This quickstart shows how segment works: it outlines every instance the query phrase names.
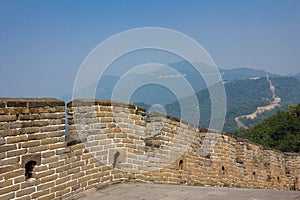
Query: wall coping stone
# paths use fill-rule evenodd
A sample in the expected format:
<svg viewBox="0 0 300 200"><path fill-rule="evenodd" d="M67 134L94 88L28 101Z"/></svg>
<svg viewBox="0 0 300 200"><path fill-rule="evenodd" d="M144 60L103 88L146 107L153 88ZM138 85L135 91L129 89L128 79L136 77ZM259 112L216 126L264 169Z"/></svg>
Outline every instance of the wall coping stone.
<svg viewBox="0 0 300 200"><path fill-rule="evenodd" d="M90 99L76 99L67 103L67 107L69 108L71 107L88 106L96 105L105 106L109 106L122 107L126 108L135 109L146 112L146 109L142 107L132 104L124 102L118 101L108 100Z"/></svg>
<svg viewBox="0 0 300 200"><path fill-rule="evenodd" d="M38 107L57 106L65 106L65 102L62 100L61 100L54 98L0 98L0 106L1 108L5 108L5 106L10 107L25 107L34 108Z"/></svg>

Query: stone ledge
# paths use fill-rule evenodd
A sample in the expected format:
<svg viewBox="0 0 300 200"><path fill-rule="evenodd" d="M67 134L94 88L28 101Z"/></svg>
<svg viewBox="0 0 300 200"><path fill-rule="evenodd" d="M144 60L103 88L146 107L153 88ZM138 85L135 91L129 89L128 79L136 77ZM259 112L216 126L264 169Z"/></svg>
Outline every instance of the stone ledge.
<svg viewBox="0 0 300 200"><path fill-rule="evenodd" d="M56 106L65 106L65 102L61 100L53 98L0 98L0 106L1 108L5 108L5 106L10 107L24 107L35 108L39 107Z"/></svg>
<svg viewBox="0 0 300 200"><path fill-rule="evenodd" d="M127 108L134 109L146 112L146 109L136 105L123 102L119 101L106 100L90 99L77 99L70 101L67 105L68 109L70 107L90 106L96 105L107 106L111 106Z"/></svg>

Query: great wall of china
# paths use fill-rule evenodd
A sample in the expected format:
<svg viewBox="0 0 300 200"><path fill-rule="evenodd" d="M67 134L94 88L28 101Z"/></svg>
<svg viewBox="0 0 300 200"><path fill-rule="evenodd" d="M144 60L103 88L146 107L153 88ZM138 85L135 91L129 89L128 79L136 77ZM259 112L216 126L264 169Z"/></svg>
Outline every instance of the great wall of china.
<svg viewBox="0 0 300 200"><path fill-rule="evenodd" d="M205 185L227 187L280 189L281 190L300 190L300 155L293 153L285 153L263 147L245 140L199 128L175 118L156 113L147 117L145 109L129 104L99 100L75 100L65 105L64 101L53 99L22 99L0 98L0 199L37 199L41 200L50 199L77 199L81 193L92 188L101 188L113 183L125 181L131 181L173 184L181 184L201 186ZM68 136L64 136L66 131L65 121L66 112L68 116ZM202 155L200 151L206 147L211 150Z"/></svg>
<svg viewBox="0 0 300 200"><path fill-rule="evenodd" d="M263 113L263 112L275 109L276 107L280 107L281 98L277 97L275 91L275 87L269 77L269 75L266 75L266 80L269 85L271 94L272 94L272 100L269 105L258 107L257 108L254 112L249 114L235 117L235 122L236 122L238 127L241 128L247 129L250 128L246 126L241 120L241 119L246 118L253 119L257 117L257 115ZM263 77L258 77L254 78L250 78L250 80L256 80L261 78Z"/></svg>

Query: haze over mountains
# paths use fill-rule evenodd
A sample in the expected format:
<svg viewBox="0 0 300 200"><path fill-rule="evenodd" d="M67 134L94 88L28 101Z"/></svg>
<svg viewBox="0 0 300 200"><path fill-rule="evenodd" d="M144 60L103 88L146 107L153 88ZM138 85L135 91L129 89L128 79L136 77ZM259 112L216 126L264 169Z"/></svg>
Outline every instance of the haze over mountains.
<svg viewBox="0 0 300 200"><path fill-rule="evenodd" d="M241 124L245 127L252 127L265 119L271 115L275 114L279 110L286 110L288 105L297 105L300 101L300 73L290 76L284 76L256 69L246 68L226 69L218 68L226 90L227 110L226 119L223 131L234 133L239 130ZM181 74L174 74L165 72L158 69L147 73L147 78L157 80L165 79L171 81L171 83L178 84L176 81L183 78L189 82L197 98L200 111L200 127L208 127L211 115L211 101L209 91L202 77L189 63L183 61L170 64L170 66ZM158 104L163 107L166 114L180 118L181 112L177 96L169 89L154 82L153 84L140 85L136 91L132 95L129 102L145 107L148 111L154 105ZM95 98L100 99L111 99L115 86L120 79L120 77L109 75L105 75L100 80L96 91ZM141 78L139 74L131 74L127 81L133 81L137 78ZM184 102L189 103L189 95L184 97ZM70 96L63 99L69 100ZM183 120L192 121L188 118ZM194 116L188 116L191 118Z"/></svg>
<svg viewBox="0 0 300 200"><path fill-rule="evenodd" d="M300 80L300 72L298 73L293 76L299 80Z"/></svg>

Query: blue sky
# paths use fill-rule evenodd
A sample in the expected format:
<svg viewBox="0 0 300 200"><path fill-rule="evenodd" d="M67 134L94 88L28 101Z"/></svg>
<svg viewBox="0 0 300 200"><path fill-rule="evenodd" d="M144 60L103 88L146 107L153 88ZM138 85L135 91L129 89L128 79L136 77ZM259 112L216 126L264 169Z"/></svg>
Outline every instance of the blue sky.
<svg viewBox="0 0 300 200"><path fill-rule="evenodd" d="M287 74L300 72L299 64L300 60L300 1L294 0L270 0L250 1L229 0L225 1L219 0L206 1L198 0L193 1L159 0L150 1L140 0L116 1L112 0L88 1L30 1L0 0L0 96L21 97L60 97L71 93L76 73L84 59L93 48L102 41L114 34L133 28L150 26L170 28L181 32L193 38L207 50L218 66L225 68L248 67L262 69L276 73Z"/></svg>

